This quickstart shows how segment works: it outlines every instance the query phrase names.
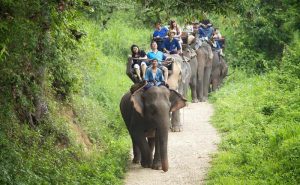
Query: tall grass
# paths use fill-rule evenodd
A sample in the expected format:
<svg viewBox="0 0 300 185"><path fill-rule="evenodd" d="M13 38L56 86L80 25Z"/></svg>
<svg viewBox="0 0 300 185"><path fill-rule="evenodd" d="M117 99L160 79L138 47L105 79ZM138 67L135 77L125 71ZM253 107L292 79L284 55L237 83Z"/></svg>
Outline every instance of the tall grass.
<svg viewBox="0 0 300 185"><path fill-rule="evenodd" d="M282 76L280 71L277 70L263 76L249 76L245 72L239 71L229 78L225 86L212 97L216 111L212 121L217 128L222 132L223 139L219 147L219 152L213 159L212 168L209 173L208 180L208 184L300 184L300 178L300 98L299 94L300 90L300 83L299 79L295 78L291 80L293 89L288 88L291 84L284 84L279 80ZM286 78L293 78L291 76Z"/></svg>

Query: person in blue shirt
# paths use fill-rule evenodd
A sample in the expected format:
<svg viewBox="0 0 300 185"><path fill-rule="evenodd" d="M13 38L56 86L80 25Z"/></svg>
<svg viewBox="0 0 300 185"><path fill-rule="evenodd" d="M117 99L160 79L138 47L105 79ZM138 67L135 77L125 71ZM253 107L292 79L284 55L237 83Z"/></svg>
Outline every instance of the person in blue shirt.
<svg viewBox="0 0 300 185"><path fill-rule="evenodd" d="M204 20L200 25L198 30L199 34L199 38L203 40L209 41L212 36L213 36L214 28L213 29L212 25L209 20Z"/></svg>
<svg viewBox="0 0 300 185"><path fill-rule="evenodd" d="M157 59L153 59L152 61L152 65L149 69L148 67L146 71L145 79L148 83L148 84L156 86L163 85L165 84L165 82L162 72L158 67L158 61Z"/></svg>
<svg viewBox="0 0 300 185"><path fill-rule="evenodd" d="M167 36L168 32L168 28L164 27L162 27L160 22L157 22L155 25L155 30L153 34L153 40L157 42L158 46L158 50L161 51L163 51L163 44L164 40L169 36Z"/></svg>
<svg viewBox="0 0 300 185"><path fill-rule="evenodd" d="M168 68L163 65L163 64L168 63L166 62L168 61L164 62L166 59L166 57L163 52L162 52L158 50L158 46L156 41L152 41L151 44L151 52L150 50L147 54L147 58L151 60L153 59L157 59L158 61L158 67L163 71L165 79L165 82L167 82L168 78Z"/></svg>
<svg viewBox="0 0 300 185"><path fill-rule="evenodd" d="M164 41L164 49L163 47L164 52L168 53L169 54L176 54L180 53L181 55L182 51L182 50L178 40L174 38L174 37L176 33L174 30L170 30L168 34L169 38Z"/></svg>

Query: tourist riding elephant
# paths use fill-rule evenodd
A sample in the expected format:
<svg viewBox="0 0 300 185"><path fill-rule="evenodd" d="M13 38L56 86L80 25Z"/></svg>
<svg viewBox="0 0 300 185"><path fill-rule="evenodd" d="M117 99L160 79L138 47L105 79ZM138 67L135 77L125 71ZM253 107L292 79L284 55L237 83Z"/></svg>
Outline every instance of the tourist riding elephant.
<svg viewBox="0 0 300 185"><path fill-rule="evenodd" d="M169 114L185 106L187 101L178 93L163 86L158 87L154 86L147 90L139 89L132 93L128 93L123 96L120 103L120 110L132 140L134 157L133 162L141 162L142 167L151 167L154 169L160 169L161 166L163 171L168 171L168 156L167 151L168 135L170 118ZM153 146L153 137L155 140L155 149L154 160L151 146ZM147 142L146 138L148 139L149 143Z"/></svg>
<svg viewBox="0 0 300 185"><path fill-rule="evenodd" d="M228 69L228 65L226 64L225 60L222 56L221 57L217 51L213 51L213 57L212 70L210 80L211 87L211 91L214 91L218 89L222 83L223 79L227 76Z"/></svg>
<svg viewBox="0 0 300 185"><path fill-rule="evenodd" d="M179 92L181 95L186 96L187 88L189 83L191 72L190 66L188 62L183 61L183 57L177 54L172 54L174 55L168 55L166 56L174 59L172 70L172 72L169 76L169 78L167 82L170 88L175 90ZM172 113L171 124L171 131L175 132L179 132L182 131L182 125L180 122L180 114L179 110Z"/></svg>

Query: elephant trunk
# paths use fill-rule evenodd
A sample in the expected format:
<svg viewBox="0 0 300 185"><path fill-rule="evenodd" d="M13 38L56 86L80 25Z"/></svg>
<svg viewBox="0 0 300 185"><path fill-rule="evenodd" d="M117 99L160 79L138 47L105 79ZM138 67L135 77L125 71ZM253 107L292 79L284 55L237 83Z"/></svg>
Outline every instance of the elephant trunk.
<svg viewBox="0 0 300 185"><path fill-rule="evenodd" d="M168 153L167 149L168 139L168 127L166 126L164 126L164 128L158 130L159 138L160 152L161 156L162 170L165 172L167 172L169 167L168 162Z"/></svg>

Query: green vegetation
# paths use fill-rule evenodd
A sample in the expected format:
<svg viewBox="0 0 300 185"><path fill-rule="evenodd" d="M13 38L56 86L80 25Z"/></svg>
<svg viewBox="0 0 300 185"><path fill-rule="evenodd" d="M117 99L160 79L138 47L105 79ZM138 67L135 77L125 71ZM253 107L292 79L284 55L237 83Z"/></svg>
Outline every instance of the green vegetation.
<svg viewBox="0 0 300 185"><path fill-rule="evenodd" d="M32 0L25 2L1 1L0 72L0 98L0 184L122 184L122 179L129 156L130 140L119 113L119 101L123 93L127 91L131 83L125 74L125 64L131 43L138 43L145 48L149 38L149 30L142 28L139 20L130 20L134 15L133 10L127 12L114 8L109 17L102 17L100 12L94 18L90 7L81 5L80 1L67 2L61 3L49 1L44 3ZM105 27L98 22L107 21Z"/></svg>
<svg viewBox="0 0 300 185"><path fill-rule="evenodd" d="M213 95L210 100L215 104L216 112L212 120L215 126L219 129L223 136L223 140L219 146L219 152L214 156L211 169L208 176L208 180L207 184L299 184L300 180L300 159L299 157L300 151L300 80L299 59L300 55L299 51L300 47L299 32L294 32L292 42L284 47L281 58L277 62L278 67L273 66L273 69L262 75L254 75L250 71L261 72L259 67L258 70L248 68L253 64L243 65L245 70L236 69L228 79L222 89ZM266 63L271 62L265 57L254 59L259 63L262 58ZM252 49L247 48L248 51Z"/></svg>
<svg viewBox="0 0 300 185"><path fill-rule="evenodd" d="M283 72L277 71L273 72L267 75L261 76L250 77L243 72L238 71L235 76L229 78L225 87L212 97L217 112L213 118L214 125L223 133L223 140L219 146L219 152L213 160L213 166L210 172L208 180L208 184L298 184L300 180L299 177L300 161L299 157L300 149L300 119L299 115L300 109L299 105L300 79L293 76L286 76L282 77Z"/></svg>

